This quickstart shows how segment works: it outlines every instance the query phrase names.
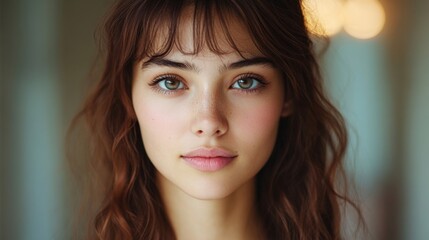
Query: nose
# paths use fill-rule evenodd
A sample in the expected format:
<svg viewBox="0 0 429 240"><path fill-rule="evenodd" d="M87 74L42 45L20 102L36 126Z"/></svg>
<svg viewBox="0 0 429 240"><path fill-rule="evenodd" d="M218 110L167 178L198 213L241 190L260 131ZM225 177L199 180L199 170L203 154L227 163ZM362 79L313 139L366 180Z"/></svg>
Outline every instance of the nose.
<svg viewBox="0 0 429 240"><path fill-rule="evenodd" d="M228 130L228 123L227 118L225 114L225 108L223 99L215 94L209 94L205 93L200 95L195 101L194 114L194 118L191 124L191 129L194 134L201 137L219 137L225 134Z"/></svg>

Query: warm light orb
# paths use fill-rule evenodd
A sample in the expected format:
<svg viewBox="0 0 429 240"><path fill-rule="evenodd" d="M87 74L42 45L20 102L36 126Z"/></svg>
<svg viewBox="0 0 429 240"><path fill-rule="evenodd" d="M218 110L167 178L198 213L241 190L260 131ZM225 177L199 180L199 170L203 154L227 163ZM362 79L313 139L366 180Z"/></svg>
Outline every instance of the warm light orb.
<svg viewBox="0 0 429 240"><path fill-rule="evenodd" d="M310 32L316 35L320 35L322 36L326 35L331 36L337 33L341 30L343 23L343 12L342 10L343 6L343 2L340 0L303 0L303 10L306 21L307 26Z"/></svg>
<svg viewBox="0 0 429 240"><path fill-rule="evenodd" d="M374 37L380 33L384 26L385 22L385 14L384 10L382 6L378 1L374 0L348 0L344 6L344 28L347 33L356 38L361 39L368 39Z"/></svg>

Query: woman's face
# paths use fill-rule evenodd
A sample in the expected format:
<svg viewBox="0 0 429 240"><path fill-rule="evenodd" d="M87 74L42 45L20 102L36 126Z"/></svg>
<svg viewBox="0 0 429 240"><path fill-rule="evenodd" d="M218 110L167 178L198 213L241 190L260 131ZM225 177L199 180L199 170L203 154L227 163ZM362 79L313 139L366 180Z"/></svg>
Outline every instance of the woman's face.
<svg viewBox="0 0 429 240"><path fill-rule="evenodd" d="M285 115L283 83L279 72L256 48L243 28L239 27L233 28L234 36L245 59L225 43L224 49L227 54L218 55L206 49L195 55L184 54L175 49L162 58L144 59L136 64L134 68L132 91L132 99L146 152L157 170L157 182L165 188L179 190L197 199L218 199L226 197L244 187L254 183L254 178L267 161L274 147L280 116ZM192 49L192 27L185 28L190 31L182 31L180 38L184 48Z"/></svg>

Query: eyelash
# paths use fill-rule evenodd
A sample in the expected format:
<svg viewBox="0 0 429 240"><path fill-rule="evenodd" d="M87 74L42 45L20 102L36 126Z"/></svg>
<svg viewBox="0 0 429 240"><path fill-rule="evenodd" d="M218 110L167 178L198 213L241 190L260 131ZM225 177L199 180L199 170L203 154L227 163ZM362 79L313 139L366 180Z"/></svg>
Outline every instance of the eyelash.
<svg viewBox="0 0 429 240"><path fill-rule="evenodd" d="M246 74L242 74L235 78L234 82L233 83L230 87L230 89L231 89L245 93L252 93L260 91L261 89L265 87L268 83L263 77L257 74L251 73L244 73ZM245 78L250 78L255 80L258 82L259 86L256 87L251 89L236 88L232 88L232 86L236 84L239 80L243 79L247 79Z"/></svg>
<svg viewBox="0 0 429 240"><path fill-rule="evenodd" d="M172 94L176 93L180 91L188 89L186 85L183 80L179 76L172 74L165 74L167 75L162 75L157 77L150 82L149 85L150 86L155 90L163 94L169 95ZM260 91L263 88L268 84L266 80L262 77L259 75L251 73L244 73L235 78L235 79L229 88L230 89L241 92L246 93L252 93ZM255 80L258 82L259 86L250 89L238 88L233 88L233 85L237 84L238 81L246 78L250 78ZM166 80L179 81L179 84L183 84L184 87L179 89L167 90L159 86L160 82L164 81Z"/></svg>

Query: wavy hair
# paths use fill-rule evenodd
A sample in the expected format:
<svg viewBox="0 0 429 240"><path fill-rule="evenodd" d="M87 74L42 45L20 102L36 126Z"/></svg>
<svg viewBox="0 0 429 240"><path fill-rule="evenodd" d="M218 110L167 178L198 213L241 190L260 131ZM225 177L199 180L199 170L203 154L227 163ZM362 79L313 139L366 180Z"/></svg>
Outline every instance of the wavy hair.
<svg viewBox="0 0 429 240"><path fill-rule="evenodd" d="M120 0L113 7L104 25L104 39L105 63L102 75L77 118L86 120L92 148L90 160L96 168L92 170L101 186L100 202L89 230L89 239L174 239L175 235L161 204L161 200L154 181L155 169L145 152L131 99L132 71L134 64L146 57L167 55L175 46L181 49L178 33L182 14L186 7L193 7L194 54L206 47L216 53L222 53L216 34L219 26L231 47L239 52L240 43L234 41L228 24L231 17L245 27L254 43L263 55L273 60L275 66L282 74L286 96L292 102L293 114L280 120L276 145L269 160L257 176L257 204L269 239L340 239L341 201L353 204L344 193L337 190L337 177L345 177L342 164L347 144L347 135L343 118L325 95L313 44L306 27L300 1L290 0ZM164 39L160 47L157 42Z"/></svg>

